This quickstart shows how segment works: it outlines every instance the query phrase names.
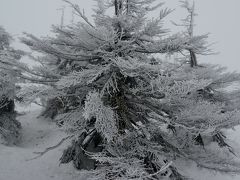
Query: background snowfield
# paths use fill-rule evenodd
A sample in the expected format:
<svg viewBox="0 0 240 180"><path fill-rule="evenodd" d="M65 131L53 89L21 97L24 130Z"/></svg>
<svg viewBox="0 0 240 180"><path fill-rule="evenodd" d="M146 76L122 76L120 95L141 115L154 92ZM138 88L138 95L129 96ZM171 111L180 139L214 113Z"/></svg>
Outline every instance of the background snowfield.
<svg viewBox="0 0 240 180"><path fill-rule="evenodd" d="M22 113L26 113L18 118L22 125L22 139L21 143L16 146L8 147L9 146L0 145L0 180L66 180L71 180L78 179L73 175L77 173L71 164L63 165L59 166L59 159L61 156L63 151L67 146L70 142L68 141L64 142L60 147L48 152L43 156L36 159L31 159L37 156L34 152L44 151L48 147L55 145L63 138L67 136L64 132L60 131L58 127L54 123L49 121L46 119L37 118L42 108L34 104L27 107L18 107L17 110Z"/></svg>

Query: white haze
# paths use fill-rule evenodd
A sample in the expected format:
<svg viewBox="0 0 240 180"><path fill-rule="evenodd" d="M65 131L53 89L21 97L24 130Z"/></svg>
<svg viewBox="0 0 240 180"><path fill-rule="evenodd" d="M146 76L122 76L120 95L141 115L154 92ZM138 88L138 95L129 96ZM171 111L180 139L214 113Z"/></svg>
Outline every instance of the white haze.
<svg viewBox="0 0 240 180"><path fill-rule="evenodd" d="M226 66L231 70L235 70L240 71L240 64L238 54L240 51L239 40L240 42L240 22L237 17L240 17L240 12L238 9L240 6L240 0L230 0L226 1L222 0L195 0L196 9L199 16L196 19L196 25L195 34L210 33L210 42L217 42L212 47L215 51L220 53L217 55L204 57L200 57L201 62L207 62L220 64ZM31 33L37 36L47 36L51 30L51 24L60 24L61 11L57 9L65 6L65 25L72 19L71 11L67 4L61 0L0 0L0 25L4 26L6 30L12 34L15 39L22 36L22 32L26 32ZM185 12L179 8L179 0L167 0L166 5L164 5L176 10L167 18L179 23L181 19L185 17ZM78 3L80 7L85 9L86 14L90 16L92 13L92 8L95 4L94 0L72 0L72 2ZM18 48L25 49L24 45L18 43L14 43ZM79 17L75 17L76 22ZM158 15L157 11L154 15Z"/></svg>

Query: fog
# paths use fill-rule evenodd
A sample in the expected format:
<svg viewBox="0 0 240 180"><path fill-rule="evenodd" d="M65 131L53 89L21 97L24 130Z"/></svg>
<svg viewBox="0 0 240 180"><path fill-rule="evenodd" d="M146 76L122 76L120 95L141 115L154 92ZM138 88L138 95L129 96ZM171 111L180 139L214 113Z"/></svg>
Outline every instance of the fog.
<svg viewBox="0 0 240 180"><path fill-rule="evenodd" d="M234 0L222 1L216 0L195 0L197 14L198 14L195 21L197 25L195 29L195 35L198 35L206 33L210 33L209 43L215 43L212 47L215 52L219 52L219 54L211 56L199 57L199 61L202 62L216 63L227 67L231 70L235 70L240 71L240 62L238 56L238 52L240 52L240 48L239 44L240 38L239 31L240 33L240 22L238 18L240 17L240 12L238 9L240 6L240 0ZM64 23L67 24L72 18L72 14L69 6L61 0L0 0L0 25L4 27L16 40L22 36L22 32L26 32L31 33L37 36L46 36L50 34L52 24L60 24L62 11L60 9L64 7L65 9ZM176 10L169 16L167 20L171 20L178 22L185 17L186 13L179 7L179 0L167 0L165 6ZM94 0L75 0L71 1L79 4L81 8L85 8L86 15L91 16L93 7L95 3ZM23 49L27 49L21 43L15 43L14 46ZM79 17L74 17L74 20L77 21ZM154 15L158 15L158 12L154 12Z"/></svg>

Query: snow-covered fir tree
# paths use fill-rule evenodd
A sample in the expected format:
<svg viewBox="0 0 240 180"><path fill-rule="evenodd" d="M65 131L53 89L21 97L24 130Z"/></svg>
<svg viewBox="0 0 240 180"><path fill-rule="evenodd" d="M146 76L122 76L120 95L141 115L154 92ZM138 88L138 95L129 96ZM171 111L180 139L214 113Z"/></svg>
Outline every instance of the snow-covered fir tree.
<svg viewBox="0 0 240 180"><path fill-rule="evenodd" d="M14 102L16 91L17 85L16 87L17 80L15 70L13 65L12 67L12 62L18 61L20 59L22 52L14 50L14 49L10 47L10 43L12 40L11 36L0 26L0 139L2 143L9 144L9 145L14 144L18 142L20 138L20 131L21 127L20 123L16 120L15 106Z"/></svg>
<svg viewBox="0 0 240 180"><path fill-rule="evenodd" d="M38 38L28 33L21 41L34 50L45 55L34 59L41 65L33 69L25 68L28 75L20 73L19 75L34 83L42 84L29 87L19 95L27 102L39 97L47 99L46 110L43 114L55 119L58 124L66 129L76 137L71 146L65 150L61 159L61 163L68 163L72 161L76 168L89 170L89 179L188 179L179 170L183 161L194 162L200 167L227 173L237 173L240 169L240 162L233 158L236 154L228 142L224 134L224 129L230 129L239 124L240 119L239 102L239 92L225 90L229 85L240 80L240 75L236 73L228 73L224 67L197 63L197 55L209 54L207 35L194 36L193 29L194 7L184 1L183 6L190 14L183 24L188 29L172 35L169 30L163 27L164 18L173 11L163 7L163 3L157 4L156 0L96 0L97 7L93 16L94 22L89 20L79 6L67 1L83 21L62 27L53 26L54 37ZM163 59L166 55L171 57L176 54L191 54L183 57L184 61L167 62ZM150 11L157 10L161 8L159 16L152 19L147 18ZM19 69L25 69L21 65Z"/></svg>

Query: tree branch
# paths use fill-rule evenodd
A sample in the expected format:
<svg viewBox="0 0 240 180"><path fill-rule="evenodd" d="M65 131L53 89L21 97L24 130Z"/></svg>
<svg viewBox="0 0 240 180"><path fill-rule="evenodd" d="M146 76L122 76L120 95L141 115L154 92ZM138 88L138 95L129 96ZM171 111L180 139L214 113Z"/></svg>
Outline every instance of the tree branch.
<svg viewBox="0 0 240 180"><path fill-rule="evenodd" d="M60 142L53 146L46 148L44 151L40 152L32 152L35 154L39 154L37 156L30 159L25 160L28 161L36 159L42 156L48 152L57 148L58 147L64 142L68 139L72 138L73 137L75 136L73 135L69 136L68 136L62 139Z"/></svg>

